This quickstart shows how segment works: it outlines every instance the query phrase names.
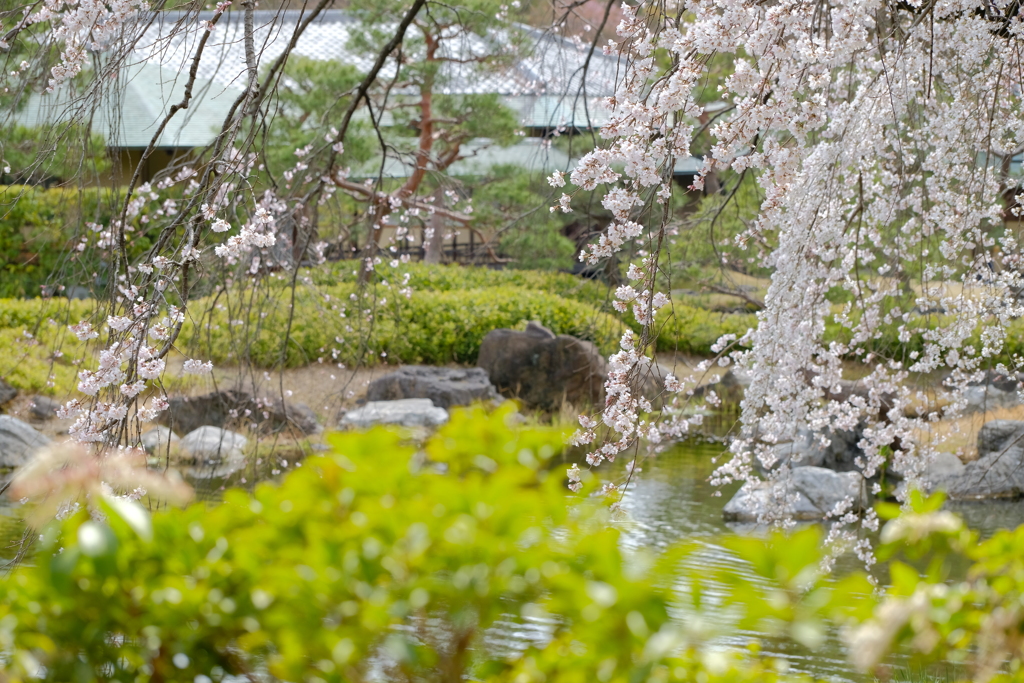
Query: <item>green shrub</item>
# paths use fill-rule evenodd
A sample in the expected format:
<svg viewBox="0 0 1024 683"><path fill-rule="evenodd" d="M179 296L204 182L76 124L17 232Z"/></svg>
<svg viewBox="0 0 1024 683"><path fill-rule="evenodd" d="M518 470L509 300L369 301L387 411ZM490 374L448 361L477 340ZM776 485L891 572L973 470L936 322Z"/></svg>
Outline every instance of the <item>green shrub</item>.
<svg viewBox="0 0 1024 683"><path fill-rule="evenodd" d="M355 289L347 285L322 288L317 292L302 288L296 291L295 309L285 355L285 365L292 367L304 366L321 358L349 364L385 358L390 362L439 364L475 362L483 337L492 329L522 327L528 320L538 320L554 331L594 341L605 351L612 349L622 326L613 318L588 305L543 292L505 286L482 289L414 290L409 298L388 289L379 292L370 324L348 297ZM279 290L250 308L247 300L224 294L209 315L184 327L180 340L183 348L216 362L236 363L246 359L262 367L272 367L280 361L290 314L291 298ZM210 299L194 302L192 311L202 311L210 308Z"/></svg>
<svg viewBox="0 0 1024 683"><path fill-rule="evenodd" d="M566 496L564 469L547 467L566 436L552 429L513 427L509 408L486 417L480 410L453 412L452 421L421 447L385 429L331 437L334 454L308 459L277 483L260 484L253 495L232 489L219 505L200 504L148 514L140 504L98 496L91 502L106 514L98 522L84 509L43 528L35 557L0 580L0 640L3 644L5 680L188 682L235 677L272 681L363 681L367 680L604 683L692 681L772 682L785 677L783 668L751 651L721 651L711 640L730 629L771 622L781 636L812 643L828 617L848 614L871 595L863 578L830 585L817 572L821 532L813 527L788 538L734 539L725 544L752 563L749 570L714 569L692 557L705 543L681 543L657 555L625 550L620 533L596 498ZM48 485L88 485L65 470L46 473ZM705 581L722 582L714 600L703 599ZM512 630L537 632L538 638L508 641Z"/></svg>
<svg viewBox="0 0 1024 683"><path fill-rule="evenodd" d="M23 326L0 329L0 349L4 350L0 362L0 378L15 388L26 392L50 394L64 396L74 389L77 383L77 368L72 365L67 355L59 351L65 340L61 339L61 331L47 325L35 334Z"/></svg>
<svg viewBox="0 0 1024 683"><path fill-rule="evenodd" d="M417 291L449 291L507 286L529 289L559 296L601 307L608 306L602 310L610 311L611 296L607 285L567 273L551 271L511 269L496 269L456 265L436 265L420 263L411 263L400 266L400 272L410 274L408 286ZM344 283L354 284L357 279L356 272L357 264L351 260L323 265L303 272L317 285L328 286ZM379 278L393 283L399 277L390 277L387 269L379 269Z"/></svg>
<svg viewBox="0 0 1024 683"><path fill-rule="evenodd" d="M105 267L96 252L90 248L81 253L73 249L78 241L89 232L84 223L109 224L113 210L114 196L110 190L96 189L83 190L59 188L49 189L33 186L0 186L0 297L39 296L42 286L55 283L67 285L92 285L97 275L102 277Z"/></svg>
<svg viewBox="0 0 1024 683"><path fill-rule="evenodd" d="M67 396L77 385L77 369L72 363L83 352L82 345L67 329L67 325L94 318L97 313L94 302L84 300L40 299L0 299L0 377L12 386L26 392Z"/></svg>

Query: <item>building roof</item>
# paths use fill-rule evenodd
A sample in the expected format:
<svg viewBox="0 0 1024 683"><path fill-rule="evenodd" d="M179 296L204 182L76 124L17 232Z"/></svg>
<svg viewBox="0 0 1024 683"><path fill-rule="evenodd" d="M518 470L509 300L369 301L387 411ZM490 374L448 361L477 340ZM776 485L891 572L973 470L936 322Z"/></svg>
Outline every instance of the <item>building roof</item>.
<svg viewBox="0 0 1024 683"><path fill-rule="evenodd" d="M567 154L551 145L549 141L538 138L525 138L510 146L502 147L487 139L477 137L461 147L463 157L448 168L446 175L457 177L471 177L484 175L495 166L510 165L532 172L548 174L555 170L569 170L573 162ZM399 157L389 154L382 171L380 155L350 172L349 177L355 180L378 177L393 178L404 178L410 175L414 167L412 152ZM415 148L415 140L409 140L405 147L411 150Z"/></svg>
<svg viewBox="0 0 1024 683"><path fill-rule="evenodd" d="M442 43L442 47L455 61L445 62L440 74L440 92L448 94L494 93L504 95L554 95L578 92L583 84L583 66L590 52L590 46L530 27L519 25L526 47L511 55L511 64L498 70L470 60L514 42L507 31L491 31L485 37L463 33ZM198 15L166 10L146 18L150 23L136 49L139 57L186 74L207 21L213 18L213 12L202 12ZM324 10L312 21L296 44L292 54L318 60L336 60L367 72L378 55L352 46L353 31L364 30L353 14L343 10ZM246 72L243 27L244 12L228 10L221 18L207 42L198 70L198 76L225 86L243 87ZM267 66L285 50L298 25L308 13L299 10L261 11L254 12L255 42L259 67ZM619 60L595 49L587 69L586 90L589 97L613 95L620 66ZM384 81L394 76L394 61L390 59L380 73ZM418 30L412 25L408 31L413 37Z"/></svg>
<svg viewBox="0 0 1024 683"><path fill-rule="evenodd" d="M182 100L188 75L151 63L142 63L126 67L119 76L122 81L103 95L92 122L92 131L103 136L109 148L144 148L148 146L158 126L172 105ZM220 129L238 92L203 79L194 84L194 98L190 106L173 117L159 137L157 146L167 148L203 147L215 138L215 131ZM76 104L65 88L54 94L32 94L22 109L13 115L14 121L27 127L38 127L74 117Z"/></svg>

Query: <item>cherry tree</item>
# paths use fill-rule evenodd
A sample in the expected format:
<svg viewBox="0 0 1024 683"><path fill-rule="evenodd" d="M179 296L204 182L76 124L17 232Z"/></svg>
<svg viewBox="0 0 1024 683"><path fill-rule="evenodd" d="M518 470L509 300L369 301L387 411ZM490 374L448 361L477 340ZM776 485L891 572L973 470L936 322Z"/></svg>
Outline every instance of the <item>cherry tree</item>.
<svg viewBox="0 0 1024 683"><path fill-rule="evenodd" d="M630 283L616 291L620 310L630 309L644 333L624 335L621 350L612 357L603 422L615 436L602 442L588 417L573 440L598 444L587 459L595 465L645 441L654 443L687 432L687 418L655 420L636 388L660 318L670 306L662 284L667 218L648 220L672 192L673 160L689 156L696 136L710 134L713 143L693 187L724 169L756 178L765 197L755 222L738 237L738 246L768 247L759 258L773 275L756 327L740 338L721 339L718 358L702 365L692 378L670 378L666 385L681 403L712 362L748 369L752 380L742 403L742 430L731 446L732 459L718 470L718 481L754 478L756 460L766 469L775 465L771 446L807 427L820 434L864 424L862 472L869 477L886 461L914 477L935 446L919 437L930 422L963 409L963 391L1001 352L1008 322L1021 315L1020 246L1005 219L1018 217L1019 180L1010 175L1010 160L1024 149L1021 46L1024 27L1017 2L954 0L896 3L856 0L792 0L770 3L714 0L629 6L606 50L627 57L630 65L608 106L613 116L601 132L607 143L583 158L568 178L556 173L549 182L566 188L560 206L568 209L572 192L606 187L604 205L615 214L615 221L582 257L593 263L611 257L633 242L642 244L644 257L629 267ZM709 63L728 54L732 64L714 96L728 106L720 115L704 117ZM942 370L949 374L938 396L910 390L908 378ZM842 392L845 360L859 361L870 369L856 392ZM889 347L877 341L887 334L899 342ZM841 330L826 340L826 325ZM768 476L785 478L785 466ZM784 496L775 515L784 515Z"/></svg>

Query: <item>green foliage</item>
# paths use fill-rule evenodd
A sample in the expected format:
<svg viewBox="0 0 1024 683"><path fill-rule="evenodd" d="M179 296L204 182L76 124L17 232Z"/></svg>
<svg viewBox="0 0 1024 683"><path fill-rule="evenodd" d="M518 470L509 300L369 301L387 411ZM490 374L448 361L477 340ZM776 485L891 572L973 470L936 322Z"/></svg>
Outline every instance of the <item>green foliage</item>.
<svg viewBox="0 0 1024 683"><path fill-rule="evenodd" d="M53 299L32 299L26 300L0 299L0 360L0 377L14 387L26 392L52 394L60 396L66 395L74 389L77 381L77 369L72 363L82 349L77 339L67 331L67 324L93 319L96 312L92 301Z"/></svg>
<svg viewBox="0 0 1024 683"><path fill-rule="evenodd" d="M837 580L821 574L823 532L820 527L721 540L744 564L703 563L704 542L679 542L660 551L628 551L599 496L566 496L563 469L554 464L567 436L554 428L518 426L512 407L487 413L481 408L453 411L451 422L421 444L386 428L331 436L332 454L308 459L278 482L262 483L253 494L228 490L222 502L148 514L140 504L101 496L63 521L44 525L33 557L0 580L0 633L6 681L185 681L241 676L271 681L362 681L376 675L386 680L526 682L777 681L786 678L755 642L745 651L719 649L715 638L742 629L816 649L838 625L846 628L853 662L862 672L883 674L886 655L903 651L916 671L938 664L979 681L1020 681L1024 651L1024 527L981 541L957 516L941 510L942 498L913 495L909 512L883 504L880 558L890 560L891 587L880 598L861 572ZM47 472L49 485L92 489L81 473ZM528 624L539 633L537 639L514 639ZM974 564L960 579L953 570L963 558ZM584 470L585 494L600 483ZM100 522L87 511L89 504L104 514Z"/></svg>
<svg viewBox="0 0 1024 683"><path fill-rule="evenodd" d="M111 190L94 188L82 189L60 188L45 189L37 186L0 186L0 297L37 296L45 284L58 284L67 287L78 285L95 288L98 278L105 278L107 265L103 249L96 247L97 234L87 227L87 222L108 227L113 214L119 209L117 194ZM140 255L151 243L145 234L130 234L128 244L130 256ZM79 244L85 244L82 252L77 249Z"/></svg>
<svg viewBox="0 0 1024 683"><path fill-rule="evenodd" d="M755 608L737 602L739 622L760 622L763 616L788 620L798 632L864 602L869 593L826 586L814 572L821 532L812 527L797 534L788 545L780 533L736 547L754 566L754 579L730 569L716 570L685 560L703 544L681 544L658 556L637 550L625 555L619 532L595 498L566 496L562 468L548 466L566 436L552 429L515 427L511 408L488 415L476 409L454 412L450 423L420 447L399 433L384 430L332 436L333 454L306 460L279 483L262 483L253 494L228 490L222 503L148 513L136 503L98 501L106 521L94 521L85 510L43 529L35 557L0 582L0 640L4 648L6 681L184 681L231 676L290 681L362 681L377 675L386 680L527 682L742 681L769 683L784 678L769 659L715 648L712 616L722 608L694 588L706 580L729 581ZM508 640L528 622L543 634L535 640ZM766 580L793 598L790 607L763 590ZM695 619L672 619L672 612L693 614Z"/></svg>
<svg viewBox="0 0 1024 683"><path fill-rule="evenodd" d="M661 311L656 320L656 328L658 332L656 346L659 351L688 353L698 355L712 355L711 347L724 335L731 334L739 337L757 325L756 315L750 314L721 313L674 302L670 309Z"/></svg>
<svg viewBox="0 0 1024 683"><path fill-rule="evenodd" d="M80 176L86 179L97 176L111 167L103 137L96 134L87 134L81 125L60 125L47 128L30 128L16 124L0 130L0 184L25 184L52 180L67 181Z"/></svg>
<svg viewBox="0 0 1024 683"><path fill-rule="evenodd" d="M888 560L892 585L869 619L860 624L850 640L855 661L862 670L877 670L890 652L907 652L912 668L943 671L947 681L951 675L982 681L1019 681L1024 674L1024 612L1024 526L999 532L983 543L955 514L942 510L943 496L927 498L915 492L908 513L893 505L879 506L879 517L890 520L882 530L878 558ZM972 564L964 575L955 570L966 560Z"/></svg>
<svg viewBox="0 0 1024 683"><path fill-rule="evenodd" d="M77 381L77 371L65 354L54 350L60 348L66 340L63 329L47 323L36 333L23 326L0 329L0 348L3 352L0 362L0 377L15 388L27 392L60 395L66 395L74 389Z"/></svg>
<svg viewBox="0 0 1024 683"><path fill-rule="evenodd" d="M352 90L363 77L355 67L335 61L324 61L295 55L287 60L281 85L274 93L279 105L274 124L266 128L267 169L277 179L299 161L294 152L311 144L315 148L326 147L323 136L332 124L336 124L350 104ZM338 161L342 167L361 164L370 158L377 142L365 120L354 119L346 132L344 151Z"/></svg>
<svg viewBox="0 0 1024 683"><path fill-rule="evenodd" d="M474 363L483 337L493 329L522 327L528 320L538 320L555 331L594 341L608 351L620 334L620 323L588 305L543 292L508 286L442 291L413 291L408 299L394 288L378 287L372 325L348 299L355 287L342 285L323 288L315 293L304 288L296 292L294 319L286 350L285 364L295 368L324 358L349 364L370 363L385 356L389 362L443 364L453 362ZM262 367L272 367L280 362L291 302L288 292L278 290L251 309L246 298L223 295L216 300L221 308L209 310L204 318L183 328L181 344L199 356L221 362L235 363L248 360ZM206 311L211 301L200 300L192 303L192 311Z"/></svg>
<svg viewBox="0 0 1024 683"><path fill-rule="evenodd" d="M762 273L767 272L754 266L749 259L756 254L757 245L752 245L755 251L735 245L736 237L746 231L759 212L763 197L754 175L748 174L739 179L734 173L726 173L722 179L726 194L708 194L698 201L695 212L680 227L679 233L672 242L672 258L682 273L694 274L709 266L714 268L731 267L743 272Z"/></svg>
<svg viewBox="0 0 1024 683"><path fill-rule="evenodd" d="M489 171L488 176L475 185L473 191L474 213L478 225L504 229L499 242L501 252L514 260L513 267L550 270L571 268L576 245L561 234L562 221L546 209L549 200L537 177L523 169L513 166L496 166Z"/></svg>

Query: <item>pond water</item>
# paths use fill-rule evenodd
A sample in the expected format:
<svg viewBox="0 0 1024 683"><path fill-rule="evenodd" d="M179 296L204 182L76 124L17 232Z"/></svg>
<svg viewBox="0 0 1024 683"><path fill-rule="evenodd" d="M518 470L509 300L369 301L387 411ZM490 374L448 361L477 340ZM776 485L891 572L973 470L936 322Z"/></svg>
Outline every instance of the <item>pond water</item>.
<svg viewBox="0 0 1024 683"><path fill-rule="evenodd" d="M691 444L678 446L642 463L622 501L624 541L627 546L660 549L681 540L696 541L702 548L691 561L708 568L724 568L745 572L744 564L721 544L723 538L732 534L763 533L754 527L725 524L721 511L737 486L717 490L707 481L715 467L713 460L724 451L720 444ZM822 647L813 652L787 642L765 638L764 634L735 631L721 641L725 645L743 647L752 639L759 639L766 651L785 657L793 668L822 678L849 681L863 680L848 665L843 646L836 633L830 634ZM1001 528L1012 528L1024 523L1024 501L951 504L950 508L964 517L967 523L987 536ZM198 497L207 500L218 498L226 486L252 486L254 480L280 475L297 464L284 458L264 455L256 467L237 472L226 478L192 478ZM0 556L9 558L21 537L23 528L18 520L17 506L0 497ZM837 575L860 568L855 557L851 555L838 560ZM524 640L535 640L537 633L519 632L518 637ZM709 586L708 596L714 600L714 586ZM616 465L621 468L626 464L620 460ZM884 567L880 576L884 581Z"/></svg>
<svg viewBox="0 0 1024 683"><path fill-rule="evenodd" d="M626 540L629 544L654 548L665 547L681 539L696 540L703 548L692 561L710 569L725 568L746 572L743 563L721 544L723 537L738 533L764 533L748 525L725 524L721 511L739 485L718 490L707 481L715 468L713 459L722 454L724 447L713 444L699 445L689 444L679 446L641 464L642 469L625 495L622 504L627 515ZM831 633L820 649L811 651L787 642L764 638L763 633L737 632L722 642L742 648L754 637L761 640L765 650L786 657L793 669L836 680L862 680L848 665L845 649L836 633ZM950 503L948 508L961 515L969 525L987 536L1002 528L1013 528L1024 523L1024 501L990 501L983 503ZM836 575L863 568L853 554L840 558L836 567ZM884 566L879 576L884 582Z"/></svg>

